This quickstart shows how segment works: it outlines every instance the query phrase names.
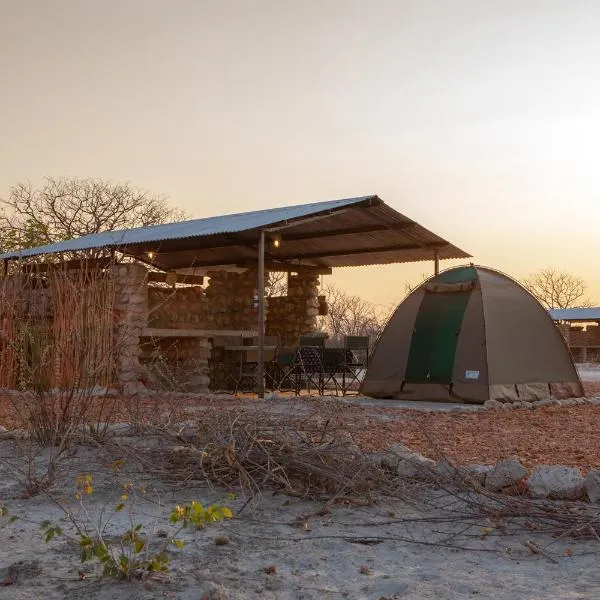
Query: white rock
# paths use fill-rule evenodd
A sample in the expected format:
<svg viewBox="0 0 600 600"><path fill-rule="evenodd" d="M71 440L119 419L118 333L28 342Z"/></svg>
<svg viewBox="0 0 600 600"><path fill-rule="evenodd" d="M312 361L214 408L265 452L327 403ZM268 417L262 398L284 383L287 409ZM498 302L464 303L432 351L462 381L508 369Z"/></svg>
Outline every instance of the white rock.
<svg viewBox="0 0 600 600"><path fill-rule="evenodd" d="M456 478L461 478L462 472L461 474L462 469L453 464L449 460L444 459L439 462L433 467L433 471L438 478L445 481L450 481Z"/></svg>
<svg viewBox="0 0 600 600"><path fill-rule="evenodd" d="M430 475L432 470L435 465L434 461L425 457L418 453L411 450L400 444L393 444L384 455L382 459L382 465L392 469L398 476L409 478L426 477Z"/></svg>
<svg viewBox="0 0 600 600"><path fill-rule="evenodd" d="M487 475L491 470L492 466L487 465L471 464L463 467L463 471L466 477L474 480L483 485L484 486Z"/></svg>
<svg viewBox="0 0 600 600"><path fill-rule="evenodd" d="M527 475L528 471L523 467L515 456L502 460L498 461L487 474L485 480L485 486L493 491L497 491L507 486L515 484Z"/></svg>
<svg viewBox="0 0 600 600"><path fill-rule="evenodd" d="M538 401L534 403L536 407L553 406L557 404L556 400L551 398L547 398Z"/></svg>
<svg viewBox="0 0 600 600"><path fill-rule="evenodd" d="M583 494L585 481L578 468L560 465L554 465L550 466L540 466L536 467L531 475L527 480L527 486L532 495L539 498L549 498L561 500L576 499L581 498Z"/></svg>
<svg viewBox="0 0 600 600"><path fill-rule="evenodd" d="M490 399L484 402L484 407L489 410L497 410L502 409L503 405L502 403L496 400Z"/></svg>
<svg viewBox="0 0 600 600"><path fill-rule="evenodd" d="M522 407L525 409L534 409L536 408L534 403L533 402L523 401L522 403Z"/></svg>
<svg viewBox="0 0 600 600"><path fill-rule="evenodd" d="M568 399L564 399L558 400L558 405L562 407L568 407L577 405L577 403L574 398L570 398Z"/></svg>
<svg viewBox="0 0 600 600"><path fill-rule="evenodd" d="M594 503L600 502L600 470L590 470L587 475L585 479L585 487L587 495L590 501Z"/></svg>
<svg viewBox="0 0 600 600"><path fill-rule="evenodd" d="M596 405L600 405L600 397L593 397L588 399L589 404Z"/></svg>

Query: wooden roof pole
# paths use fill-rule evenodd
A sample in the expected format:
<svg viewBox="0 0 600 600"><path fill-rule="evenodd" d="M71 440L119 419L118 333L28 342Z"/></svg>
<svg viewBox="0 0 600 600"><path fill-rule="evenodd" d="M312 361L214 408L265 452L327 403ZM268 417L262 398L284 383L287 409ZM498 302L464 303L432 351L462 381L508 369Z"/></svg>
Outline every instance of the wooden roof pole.
<svg viewBox="0 0 600 600"><path fill-rule="evenodd" d="M257 382L258 398L263 400L265 395L264 360L265 315L265 231L261 230L259 234L258 269L258 351Z"/></svg>

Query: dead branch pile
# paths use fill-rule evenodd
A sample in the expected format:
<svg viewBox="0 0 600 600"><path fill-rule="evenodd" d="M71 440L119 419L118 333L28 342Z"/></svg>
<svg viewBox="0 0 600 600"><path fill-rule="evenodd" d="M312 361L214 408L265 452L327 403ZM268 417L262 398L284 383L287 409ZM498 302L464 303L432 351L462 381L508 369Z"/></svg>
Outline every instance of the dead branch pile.
<svg viewBox="0 0 600 600"><path fill-rule="evenodd" d="M208 411L202 419L200 431L191 443L175 446L169 455L169 472L179 480L202 479L229 487L238 485L252 494L259 494L266 488L275 488L294 495L327 498L352 497L371 501L373 491L398 493L397 484L388 474L357 446L350 434L336 425L335 415L324 419L322 415L312 414L302 419L239 408L233 410L224 408Z"/></svg>

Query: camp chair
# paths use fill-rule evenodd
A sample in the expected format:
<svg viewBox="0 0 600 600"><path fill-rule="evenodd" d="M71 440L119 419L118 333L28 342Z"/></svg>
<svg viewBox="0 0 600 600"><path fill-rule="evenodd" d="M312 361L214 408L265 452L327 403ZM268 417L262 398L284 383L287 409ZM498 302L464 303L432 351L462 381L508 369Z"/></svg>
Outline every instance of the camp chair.
<svg viewBox="0 0 600 600"><path fill-rule="evenodd" d="M368 365L370 340L368 336L344 336L344 357L342 384L342 391L344 396L352 384L356 383L360 386L361 378Z"/></svg>
<svg viewBox="0 0 600 600"><path fill-rule="evenodd" d="M339 375L343 375L345 367L345 359L346 349L342 347L323 348L322 359L322 369L321 394L323 395L326 389L334 388L336 397L341 389L343 393L343 386L340 384Z"/></svg>
<svg viewBox="0 0 600 600"><path fill-rule="evenodd" d="M252 338L252 347L245 350L240 351L239 358L239 372L237 389L241 391L255 391L256 385L258 362L258 338ZM265 379L269 380L268 373L272 370L271 366L276 361L276 348L279 342L279 336L265 336L264 341L264 345L271 348L265 348L264 358L265 374Z"/></svg>
<svg viewBox="0 0 600 600"><path fill-rule="evenodd" d="M316 388L320 395L323 391L323 365L322 361L325 341L325 335L300 335L297 357L297 365L301 382L310 395L312 387Z"/></svg>
<svg viewBox="0 0 600 600"><path fill-rule="evenodd" d="M213 338L211 359L212 363L211 376L211 382L213 391L237 391L239 378L239 357L233 352L225 349L229 346L237 346L242 345L242 340L241 336L216 336Z"/></svg>
<svg viewBox="0 0 600 600"><path fill-rule="evenodd" d="M276 366L275 376L276 380L272 387L282 391L293 391L297 396L300 392L300 387L298 365L297 360L298 350L295 348L278 348L275 364ZM285 387L284 382L292 383L291 387Z"/></svg>

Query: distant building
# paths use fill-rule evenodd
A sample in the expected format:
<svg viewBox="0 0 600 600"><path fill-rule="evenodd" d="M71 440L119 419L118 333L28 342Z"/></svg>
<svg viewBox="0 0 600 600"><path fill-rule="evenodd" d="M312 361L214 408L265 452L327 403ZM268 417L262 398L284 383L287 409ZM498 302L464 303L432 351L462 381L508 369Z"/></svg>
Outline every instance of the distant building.
<svg viewBox="0 0 600 600"><path fill-rule="evenodd" d="M566 341L576 362L600 362L600 307L555 309L548 311L552 319L556 322Z"/></svg>

